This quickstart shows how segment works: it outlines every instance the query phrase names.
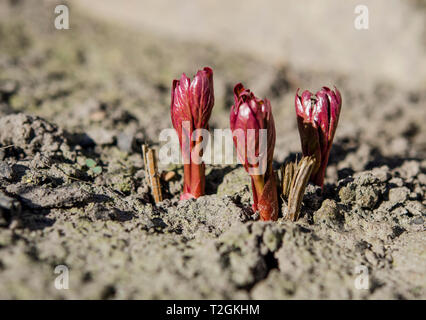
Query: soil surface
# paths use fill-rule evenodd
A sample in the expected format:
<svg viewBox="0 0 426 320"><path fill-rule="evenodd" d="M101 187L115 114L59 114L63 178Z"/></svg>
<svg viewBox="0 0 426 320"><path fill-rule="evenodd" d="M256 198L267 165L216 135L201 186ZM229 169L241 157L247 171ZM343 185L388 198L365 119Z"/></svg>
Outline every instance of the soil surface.
<svg viewBox="0 0 426 320"><path fill-rule="evenodd" d="M411 53L420 70L416 85L406 86L380 72L365 81L343 67L321 69L300 64L289 55L276 62L235 48L178 37L118 25L95 18L84 10L71 6L72 29L59 31L54 28L54 1L32 1L0 1L0 298L130 299L426 299L426 274L426 122L426 84L421 72L426 56L424 43L419 36ZM175 171L175 178L162 184L166 200L156 206L146 184L141 149L143 142L160 148L159 132L172 126L169 115L171 82L183 72L192 75L206 64L214 69L216 102L210 122L210 128L228 128L233 84L242 81L259 96L270 98L276 123L277 140L274 159L276 168L301 152L293 103L297 87L316 90L323 85L337 85L343 96L342 113L332 150L323 195L312 184L306 189L301 219L295 223L279 218L278 222L260 222L252 211L249 177L241 166L206 166L206 195L196 200L179 201L183 177L182 166L160 166L161 170ZM408 1L403 13L425 22L424 1ZM57 290L55 269L59 264L69 267L69 290ZM368 273L368 289L359 288L360 276ZM423 28L416 31L418 35L425 35Z"/></svg>

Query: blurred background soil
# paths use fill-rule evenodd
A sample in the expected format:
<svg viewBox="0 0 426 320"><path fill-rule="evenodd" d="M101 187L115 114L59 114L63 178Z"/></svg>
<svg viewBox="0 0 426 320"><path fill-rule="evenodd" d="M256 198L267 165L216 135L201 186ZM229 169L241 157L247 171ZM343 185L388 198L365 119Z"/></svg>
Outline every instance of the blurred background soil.
<svg viewBox="0 0 426 320"><path fill-rule="evenodd" d="M356 1L217 1L91 0L64 1L70 8L70 30L55 30L54 25L56 1L0 0L0 298L84 298L95 299L154 298L355 299L425 299L426 278L425 186L426 182L426 1L363 1L369 10L369 30L354 29ZM160 148L159 132L170 127L170 84L184 72L190 76L206 65L214 69L215 101L210 128L228 128L233 85L241 81L259 96L271 99L277 133L275 167L301 152L294 111L294 94L298 88L315 91L324 85L338 87L343 97L343 106L328 169L324 196L311 186L307 189L300 222L256 222L250 208L251 194L247 173L239 166L207 166L207 195L197 200L178 202L182 184L182 168L178 166L159 168L176 172L175 179L164 184L165 200L156 207L145 183L140 149L143 142ZM70 268L69 290L56 290L54 267L63 264ZM369 289L356 289L356 268L361 265L368 267Z"/></svg>

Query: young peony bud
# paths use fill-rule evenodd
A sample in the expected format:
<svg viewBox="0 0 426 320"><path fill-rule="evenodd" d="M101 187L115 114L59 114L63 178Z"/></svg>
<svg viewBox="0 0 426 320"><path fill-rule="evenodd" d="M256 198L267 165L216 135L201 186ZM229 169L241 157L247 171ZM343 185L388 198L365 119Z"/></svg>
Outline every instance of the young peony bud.
<svg viewBox="0 0 426 320"><path fill-rule="evenodd" d="M324 182L325 173L332 144L339 118L342 101L340 93L335 87L335 92L326 87L324 87L314 95L310 91L305 90L300 97L297 90L295 101L295 105L300 136L303 156L313 156L315 160L315 164L310 179L315 184L322 187Z"/></svg>
<svg viewBox="0 0 426 320"><path fill-rule="evenodd" d="M253 196L253 211L259 210L261 219L264 220L277 220L278 214L278 205L275 175L272 166L273 155L276 135L274 121L269 100L260 100L249 90L245 89L243 85L240 83L234 87L234 94L235 104L231 107L230 122L230 126L233 133L233 138L237 151L238 156L244 167L251 177Z"/></svg>
<svg viewBox="0 0 426 320"><path fill-rule="evenodd" d="M203 138L198 129L203 129L208 130L208 123L214 103L213 76L213 70L207 67L202 70L199 70L192 81L183 73L180 80L174 80L171 95L171 117L172 123L179 137L179 140L184 160L184 189L180 199L197 198L205 194L205 166L201 159L203 153L199 151Z"/></svg>

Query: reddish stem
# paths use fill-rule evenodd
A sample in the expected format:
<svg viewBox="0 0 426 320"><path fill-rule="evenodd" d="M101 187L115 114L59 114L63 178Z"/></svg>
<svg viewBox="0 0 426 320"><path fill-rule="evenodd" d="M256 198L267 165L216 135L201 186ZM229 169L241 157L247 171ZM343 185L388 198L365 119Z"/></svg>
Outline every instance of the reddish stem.
<svg viewBox="0 0 426 320"><path fill-rule="evenodd" d="M193 198L197 198L205 194L205 165L202 161L199 165L198 162L200 162L203 153L197 154L192 154L193 149L201 143L200 137L196 142L191 142L191 151L190 164L184 164L184 188L181 200Z"/></svg>
<svg viewBox="0 0 426 320"><path fill-rule="evenodd" d="M326 170L327 168L330 151L330 148L322 157L321 165L316 173L317 174L312 175L310 180L315 184L323 188Z"/></svg>
<svg viewBox="0 0 426 320"><path fill-rule="evenodd" d="M253 200L253 211L259 211L261 220L266 221L272 220L276 221L278 217L278 206L277 191L275 177L272 170L272 173L268 174L269 177L265 179L265 175L252 175L251 178L252 182Z"/></svg>

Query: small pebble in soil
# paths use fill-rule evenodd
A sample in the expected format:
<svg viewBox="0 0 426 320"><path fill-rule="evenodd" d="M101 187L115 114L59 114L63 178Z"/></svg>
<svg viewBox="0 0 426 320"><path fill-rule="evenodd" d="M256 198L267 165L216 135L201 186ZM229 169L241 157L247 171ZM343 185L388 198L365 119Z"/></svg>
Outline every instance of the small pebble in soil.
<svg viewBox="0 0 426 320"><path fill-rule="evenodd" d="M340 212L337 203L333 200L325 199L322 204L320 209L314 213L314 223L318 224L322 223L330 227L339 227L342 225L344 218Z"/></svg>
<svg viewBox="0 0 426 320"><path fill-rule="evenodd" d="M400 187L398 188L393 188L389 190L389 201L390 201L395 204L402 203L407 200L410 193L410 190L406 187Z"/></svg>

